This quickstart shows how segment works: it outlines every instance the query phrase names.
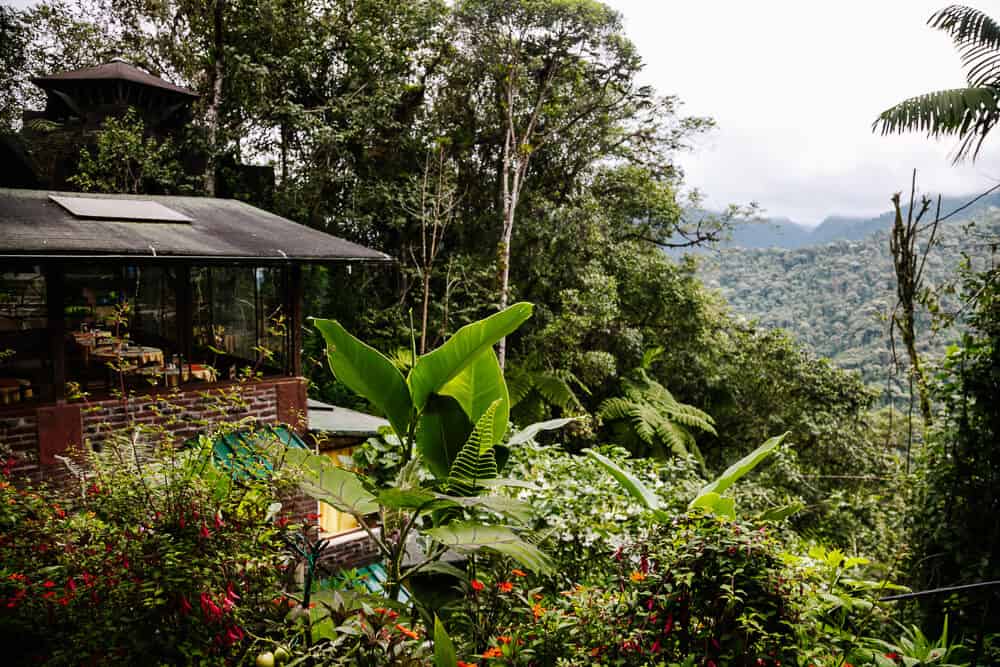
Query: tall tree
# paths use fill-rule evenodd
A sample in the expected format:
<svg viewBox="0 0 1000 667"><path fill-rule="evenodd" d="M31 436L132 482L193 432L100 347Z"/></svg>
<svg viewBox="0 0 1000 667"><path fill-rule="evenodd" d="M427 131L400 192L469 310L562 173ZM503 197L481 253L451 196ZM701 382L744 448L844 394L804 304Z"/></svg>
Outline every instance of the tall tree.
<svg viewBox="0 0 1000 667"><path fill-rule="evenodd" d="M495 165L500 228L497 250L499 308L506 308L510 293L511 244L517 213L536 156L545 151L561 152L587 166L599 145L587 131L595 125L610 126L625 117L634 117L638 108L655 106L652 90L637 86L634 79L642 64L634 47L623 35L620 15L603 4L589 0L467 0L456 9L460 58L468 73L466 81L479 83L471 92L479 128L497 133L499 153L487 156L487 162ZM617 124L618 140L623 145L630 140L623 124ZM506 358L506 339L499 341L498 356L502 366Z"/></svg>
<svg viewBox="0 0 1000 667"><path fill-rule="evenodd" d="M930 137L955 136L960 140L953 159L956 163L970 156L975 160L984 140L1000 119L1000 24L979 10L965 6L953 5L934 13L927 22L930 26L945 31L953 40L966 70L967 87L933 92L908 99L882 112L873 125L873 131L879 131L883 134L923 131Z"/></svg>

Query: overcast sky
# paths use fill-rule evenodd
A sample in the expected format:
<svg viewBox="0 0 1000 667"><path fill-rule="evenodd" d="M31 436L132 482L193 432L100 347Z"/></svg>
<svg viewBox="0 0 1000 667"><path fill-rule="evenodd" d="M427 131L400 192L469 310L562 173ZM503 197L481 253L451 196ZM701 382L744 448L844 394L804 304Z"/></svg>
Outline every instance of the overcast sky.
<svg viewBox="0 0 1000 667"><path fill-rule="evenodd" d="M871 133L871 124L882 110L908 97L934 90L962 87L965 82L958 56L948 36L925 25L932 12L950 3L943 0L842 0L836 3L816 0L683 0L608 0L625 17L626 31L646 61L645 82L682 99L686 114L713 116L719 127L692 154L682 157L688 184L704 191L711 206L758 201L769 215L787 217L806 224L817 224L828 214L865 215L888 211L890 194L908 188L912 168L918 168L918 186L929 193L960 194L981 192L1000 180L1000 129L985 144L975 165L952 167L949 155L956 144L952 139L936 143L919 134L882 136ZM969 3L996 18L1000 18L999 0Z"/></svg>

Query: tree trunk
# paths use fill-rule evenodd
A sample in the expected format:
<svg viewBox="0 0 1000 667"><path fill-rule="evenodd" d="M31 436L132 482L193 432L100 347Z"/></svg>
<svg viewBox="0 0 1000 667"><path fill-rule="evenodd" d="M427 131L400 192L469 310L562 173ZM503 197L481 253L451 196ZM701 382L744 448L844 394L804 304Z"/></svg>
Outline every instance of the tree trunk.
<svg viewBox="0 0 1000 667"><path fill-rule="evenodd" d="M217 143L218 139L219 115L222 102L224 70L223 13L225 0L215 0L213 8L213 53L212 76L212 95L206 114L208 157L204 177L204 186L207 196L216 196Z"/></svg>

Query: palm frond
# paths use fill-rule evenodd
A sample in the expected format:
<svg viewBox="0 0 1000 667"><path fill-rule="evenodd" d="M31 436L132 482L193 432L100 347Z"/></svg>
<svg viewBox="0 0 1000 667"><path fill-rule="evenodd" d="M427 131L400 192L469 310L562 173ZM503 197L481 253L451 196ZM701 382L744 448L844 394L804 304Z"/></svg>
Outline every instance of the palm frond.
<svg viewBox="0 0 1000 667"><path fill-rule="evenodd" d="M953 161L958 162L971 154L974 160L988 132L1000 121L1000 88L988 86L986 87L956 89L933 92L908 99L882 112L873 125L873 131L880 131L882 135L915 131L922 131L932 138L943 136L956 136L961 140Z"/></svg>
<svg viewBox="0 0 1000 667"><path fill-rule="evenodd" d="M983 12L967 6L953 5L934 13L928 21L930 26L944 31L951 37L959 51L962 62L967 71L967 79L970 86L974 88L991 85L996 87L1000 73L1000 25Z"/></svg>

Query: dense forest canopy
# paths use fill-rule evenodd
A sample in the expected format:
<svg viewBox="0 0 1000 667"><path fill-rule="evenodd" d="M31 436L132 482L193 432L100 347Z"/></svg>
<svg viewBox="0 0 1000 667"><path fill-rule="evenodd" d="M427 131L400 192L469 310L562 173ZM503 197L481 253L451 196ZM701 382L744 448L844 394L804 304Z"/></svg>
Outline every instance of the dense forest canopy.
<svg viewBox="0 0 1000 667"><path fill-rule="evenodd" d="M582 416L557 437L564 456L601 444L623 445L634 457L675 458L689 480L713 476L772 436L789 433L766 470L735 492L748 512L791 506L786 538L870 555L881 574L899 575L916 586L996 579L996 531L965 519L995 515L995 457L987 453L997 428L996 268L982 250L996 240L995 220L988 220L982 238L969 237L959 225L943 225L924 278L917 350L937 361L930 382L936 418L933 426L878 407L890 364L885 349L885 319L897 304L892 252L885 234L798 249L727 250L691 258L681 250L713 248L756 209L735 205L721 213L705 212L676 158L714 124L710 118L686 116L680 98L640 83L643 63L617 12L596 0L355 0L45 0L25 10L0 9L0 129L7 138L23 130L22 114L45 104L31 77L100 64L117 57L198 93L192 124L167 140L151 136L133 114L106 122L72 164L71 184L81 189L220 195L226 165L250 163L274 167L274 189L230 192L296 221L385 252L398 260L391 268L306 266L305 315L334 319L406 370L462 327L519 300L534 303L533 317L500 344L499 362L510 386L510 420L518 426L553 417ZM308 326L305 345L311 396L376 411L330 373L325 340ZM932 314L939 304L968 315L965 327L931 335ZM123 186L115 171L131 159L146 169ZM190 155L205 156L195 174L181 168ZM901 378L893 395L905 409L907 386ZM35 134L54 129L36 120L23 123ZM963 254L970 257L957 282L953 275Z"/></svg>

